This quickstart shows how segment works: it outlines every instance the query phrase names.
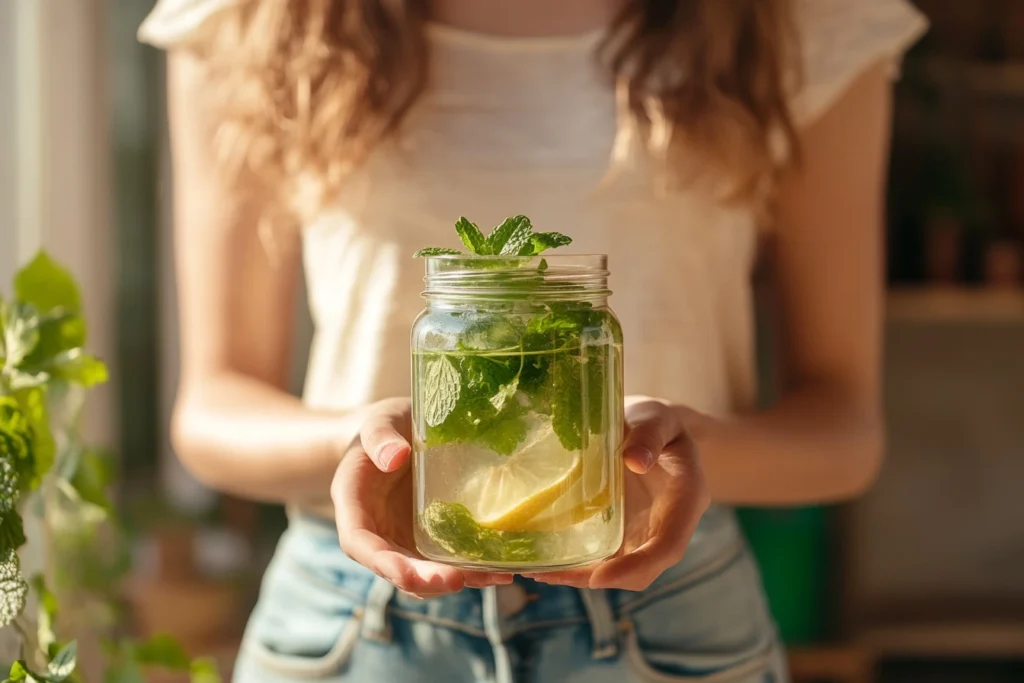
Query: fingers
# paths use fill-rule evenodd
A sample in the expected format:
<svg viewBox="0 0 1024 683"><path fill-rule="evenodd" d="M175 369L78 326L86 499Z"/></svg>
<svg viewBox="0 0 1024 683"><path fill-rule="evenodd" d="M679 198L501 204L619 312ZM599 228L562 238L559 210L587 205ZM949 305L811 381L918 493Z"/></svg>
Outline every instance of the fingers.
<svg viewBox="0 0 1024 683"><path fill-rule="evenodd" d="M612 558L607 559L581 567L565 570L526 574L521 575L539 582L554 585L562 585L580 588L589 588L594 571ZM613 557L619 557L624 553L624 549L620 548Z"/></svg>
<svg viewBox="0 0 1024 683"><path fill-rule="evenodd" d="M590 581L590 588L615 588L637 591L645 590L666 570L681 560L702 516L710 504L710 497L696 450L688 439L680 438L668 445L661 459L671 481L658 495L651 509L651 537L634 550L611 559L595 568Z"/></svg>
<svg viewBox="0 0 1024 683"><path fill-rule="evenodd" d="M512 574L502 574L465 571L425 559L410 550L396 545L379 533L376 521L358 494L360 489L365 490L383 475L379 474L364 449L355 444L345 456L336 472L331 489L339 540L342 550L351 558L413 597L433 597L460 591L464 587L481 587L511 583Z"/></svg>
<svg viewBox="0 0 1024 683"><path fill-rule="evenodd" d="M409 551L394 546L379 536L365 530L358 530L342 541L342 548L347 555L394 585L400 590L414 597L423 598L436 597L460 591L463 587L476 588L512 583L513 574L503 574L467 571L421 558Z"/></svg>
<svg viewBox="0 0 1024 683"><path fill-rule="evenodd" d="M514 578L514 574L472 572L464 570L462 572L465 588L483 589L492 586L512 584ZM443 596L451 591L446 591L439 593L433 593L423 592L415 593L403 590L401 592L411 598L420 600Z"/></svg>
<svg viewBox="0 0 1024 683"><path fill-rule="evenodd" d="M378 533L377 523L358 492L373 482L373 468L364 449L354 445L345 456L337 470L331 489L339 540L342 550L351 558L392 583L403 591L419 594L441 594L460 590L465 584L461 574L457 569L417 558L407 551L394 545Z"/></svg>
<svg viewBox="0 0 1024 683"><path fill-rule="evenodd" d="M353 559L367 567L402 591L422 596L437 596L460 591L465 585L465 581L460 571L453 567L415 557L392 546L377 535L366 536L358 535L347 544L342 545L343 550Z"/></svg>
<svg viewBox="0 0 1024 683"><path fill-rule="evenodd" d="M507 585L512 583L514 579L514 574L508 573L497 573L479 572L463 570L462 572L466 587L482 589L494 585Z"/></svg>
<svg viewBox="0 0 1024 683"><path fill-rule="evenodd" d="M547 583L597 589L607 588L640 591L647 589L661 574L681 560L700 519L711 502L696 449L688 439L682 436L667 444L661 457L661 470L657 475L666 481L652 502L645 525L648 529L649 537L632 538L626 547L640 542L639 546L589 567L565 572L531 575L535 580Z"/></svg>
<svg viewBox="0 0 1024 683"><path fill-rule="evenodd" d="M595 567L582 568L564 571L550 572L546 572L534 574L524 574L523 576L541 583L568 586L579 588L586 588L590 586L592 575Z"/></svg>
<svg viewBox="0 0 1024 683"><path fill-rule="evenodd" d="M671 407L659 401L651 400L634 404L629 407L626 418L628 432L622 449L626 466L635 473L642 474L650 470L668 445L685 433L678 415Z"/></svg>
<svg viewBox="0 0 1024 683"><path fill-rule="evenodd" d="M377 533L376 525L373 520L361 507L354 496L335 496L336 521L341 548L349 557L406 592L418 595L438 595L460 591L465 584L462 574L458 569L416 557L407 550L397 547ZM346 458L365 457L365 454L351 453Z"/></svg>
<svg viewBox="0 0 1024 683"><path fill-rule="evenodd" d="M392 472L399 469L408 461L411 451L410 444L400 431L399 420L409 417L389 414L377 414L370 417L364 424L360 433L360 439L364 449L376 466L383 472Z"/></svg>

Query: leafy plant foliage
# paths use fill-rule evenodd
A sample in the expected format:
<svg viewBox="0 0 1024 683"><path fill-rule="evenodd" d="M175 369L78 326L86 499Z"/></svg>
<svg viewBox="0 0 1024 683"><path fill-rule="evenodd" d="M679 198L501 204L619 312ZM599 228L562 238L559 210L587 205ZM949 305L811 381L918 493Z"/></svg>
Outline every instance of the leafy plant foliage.
<svg viewBox="0 0 1024 683"><path fill-rule="evenodd" d="M83 680L76 667L77 643L62 641L55 632L59 610L58 600L41 575L28 580L23 574L18 552L27 542L23 515L38 514L56 542L76 561L53 568L55 575L102 604L118 587L118 580L128 568L127 553L105 553L101 529L119 527L106 492L113 473L103 455L82 445L78 432L78 416L86 390L107 380L107 366L84 350L87 334L79 289L69 272L43 252L16 274L11 297L0 296L0 627L14 628L21 642L21 657L11 665L5 682L56 683ZM124 640L108 642L105 683L142 683L146 666L190 672L193 683L220 683L216 668L207 660L192 661L172 638L159 636L143 642ZM24 613L30 590L35 594L38 612L33 619Z"/></svg>

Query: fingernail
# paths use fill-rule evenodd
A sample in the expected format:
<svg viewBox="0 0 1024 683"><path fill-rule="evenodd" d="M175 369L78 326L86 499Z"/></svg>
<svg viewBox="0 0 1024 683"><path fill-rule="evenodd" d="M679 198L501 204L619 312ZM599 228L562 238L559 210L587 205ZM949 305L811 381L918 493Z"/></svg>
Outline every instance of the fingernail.
<svg viewBox="0 0 1024 683"><path fill-rule="evenodd" d="M386 471L390 469L390 466L393 461L404 448L404 444L397 442L384 443L378 450L376 459L382 469Z"/></svg>
<svg viewBox="0 0 1024 683"><path fill-rule="evenodd" d="M627 459L639 464L642 468L642 472L647 472L654 464L655 457L651 450L642 446L634 446L629 449L627 453Z"/></svg>

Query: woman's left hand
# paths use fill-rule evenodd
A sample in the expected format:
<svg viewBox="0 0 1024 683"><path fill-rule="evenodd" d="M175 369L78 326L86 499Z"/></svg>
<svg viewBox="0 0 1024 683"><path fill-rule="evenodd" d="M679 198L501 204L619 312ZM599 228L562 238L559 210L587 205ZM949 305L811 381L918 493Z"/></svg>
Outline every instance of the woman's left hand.
<svg viewBox="0 0 1024 683"><path fill-rule="evenodd" d="M644 397L634 397L626 400L626 437L623 449L625 464L625 538L619 553L584 569L526 575L540 582L588 588L611 588L638 591L646 589L662 572L680 561L701 517L711 502L699 460L697 450L684 425L684 417L695 414L683 407Z"/></svg>

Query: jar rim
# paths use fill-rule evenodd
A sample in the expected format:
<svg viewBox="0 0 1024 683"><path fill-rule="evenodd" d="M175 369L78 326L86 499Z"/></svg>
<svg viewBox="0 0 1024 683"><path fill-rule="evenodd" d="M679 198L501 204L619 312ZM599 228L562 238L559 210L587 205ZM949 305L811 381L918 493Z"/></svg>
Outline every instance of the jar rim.
<svg viewBox="0 0 1024 683"><path fill-rule="evenodd" d="M564 254L521 256L447 254L425 257L426 289L423 293L426 298L442 297L550 300L567 299L597 299L609 296L608 282L607 254Z"/></svg>
<svg viewBox="0 0 1024 683"><path fill-rule="evenodd" d="M524 263L533 260L545 260L549 262L566 263L573 261L579 261L590 260L603 265L607 263L607 254L598 253L550 254L544 253L524 256L516 255L487 255L467 253L465 254L441 254L431 255L420 257L425 261L481 261L492 260L511 261Z"/></svg>

